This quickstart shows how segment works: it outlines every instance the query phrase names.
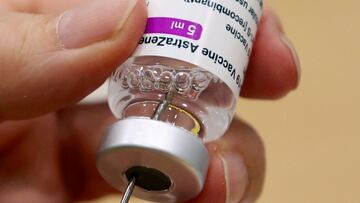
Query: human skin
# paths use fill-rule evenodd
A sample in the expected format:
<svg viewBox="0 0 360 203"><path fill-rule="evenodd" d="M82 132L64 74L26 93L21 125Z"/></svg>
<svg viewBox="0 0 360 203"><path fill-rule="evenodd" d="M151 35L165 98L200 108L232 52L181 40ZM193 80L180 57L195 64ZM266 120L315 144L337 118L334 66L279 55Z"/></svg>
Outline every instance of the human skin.
<svg viewBox="0 0 360 203"><path fill-rule="evenodd" d="M143 32L146 19L146 9L143 1L107 0L100 1L82 0L31 0L2 0L0 6L0 72L0 202L71 202L81 200L89 200L116 192L99 175L95 166L96 154L104 129L115 120L105 104L77 105L79 101L99 86L115 68L130 56ZM235 119L227 133L220 140L207 144L211 157L210 169L204 191L191 202L254 202L261 193L265 170L265 150L260 138L253 128L239 119ZM256 99L279 99L298 87L300 75L300 66L295 50L284 34L279 20L271 9L265 7L241 96ZM79 33L79 28L87 29L87 33Z"/></svg>

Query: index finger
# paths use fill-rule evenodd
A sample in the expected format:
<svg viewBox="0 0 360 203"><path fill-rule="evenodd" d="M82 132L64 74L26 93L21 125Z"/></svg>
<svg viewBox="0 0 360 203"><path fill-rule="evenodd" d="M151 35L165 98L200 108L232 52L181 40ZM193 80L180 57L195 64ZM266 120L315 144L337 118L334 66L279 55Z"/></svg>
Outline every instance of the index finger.
<svg viewBox="0 0 360 203"><path fill-rule="evenodd" d="M0 11L3 9L18 12L34 13L45 14L50 13L61 12L73 7L79 6L79 5L90 1L92 0L16 0L18 1L10 0L4 0L0 2Z"/></svg>

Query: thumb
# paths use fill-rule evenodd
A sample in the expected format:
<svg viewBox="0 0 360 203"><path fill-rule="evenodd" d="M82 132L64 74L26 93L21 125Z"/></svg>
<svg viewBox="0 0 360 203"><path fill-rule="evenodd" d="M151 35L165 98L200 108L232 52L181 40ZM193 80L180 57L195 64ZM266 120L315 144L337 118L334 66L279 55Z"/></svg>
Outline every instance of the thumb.
<svg viewBox="0 0 360 203"><path fill-rule="evenodd" d="M83 6L69 10L58 16L16 13L0 16L0 120L15 119L20 119L35 116L56 110L81 99L101 84L116 66L128 58L134 50L144 29L146 16L146 4L141 0L95 0Z"/></svg>

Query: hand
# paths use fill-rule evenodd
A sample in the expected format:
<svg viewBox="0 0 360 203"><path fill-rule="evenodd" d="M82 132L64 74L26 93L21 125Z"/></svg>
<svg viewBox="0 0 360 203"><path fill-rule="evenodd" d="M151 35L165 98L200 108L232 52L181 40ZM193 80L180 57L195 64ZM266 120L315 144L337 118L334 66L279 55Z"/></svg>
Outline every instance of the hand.
<svg viewBox="0 0 360 203"><path fill-rule="evenodd" d="M104 195L115 192L98 174L95 165L95 155L104 129L114 120L106 105L71 106L100 85L112 71L132 53L143 31L146 17L145 5L142 1L110 0L87 2L91 0L60 0L56 1L44 0L25 0L21 1L3 0L0 4L0 121L0 202L67 202L92 199ZM254 202L261 192L265 167L264 150L261 140L253 129L241 121L235 120L223 138L207 145L211 156L211 163L205 189L193 202ZM275 99L283 96L297 87L299 79L299 63L294 50L284 36L279 21L272 10L266 8L262 19L242 94L245 97L267 99ZM66 12L62 12L83 3L84 5ZM88 32L79 32L84 29Z"/></svg>

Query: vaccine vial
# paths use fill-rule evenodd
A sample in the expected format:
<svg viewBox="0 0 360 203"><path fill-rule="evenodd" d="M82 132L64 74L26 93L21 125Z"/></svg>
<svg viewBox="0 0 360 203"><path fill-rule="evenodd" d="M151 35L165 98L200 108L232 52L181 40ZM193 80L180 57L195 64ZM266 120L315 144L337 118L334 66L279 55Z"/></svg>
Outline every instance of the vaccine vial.
<svg viewBox="0 0 360 203"><path fill-rule="evenodd" d="M234 115L237 100L244 78L260 18L263 4L262 0L148 0L148 20L145 32L134 55L118 68L110 77L108 102L113 114L120 120L109 127L98 154L97 167L104 179L117 189L124 191L129 181L135 179L134 195L150 201L165 202L182 202L193 198L200 193L203 188L208 168L209 156L204 144L217 139L225 133Z"/></svg>

